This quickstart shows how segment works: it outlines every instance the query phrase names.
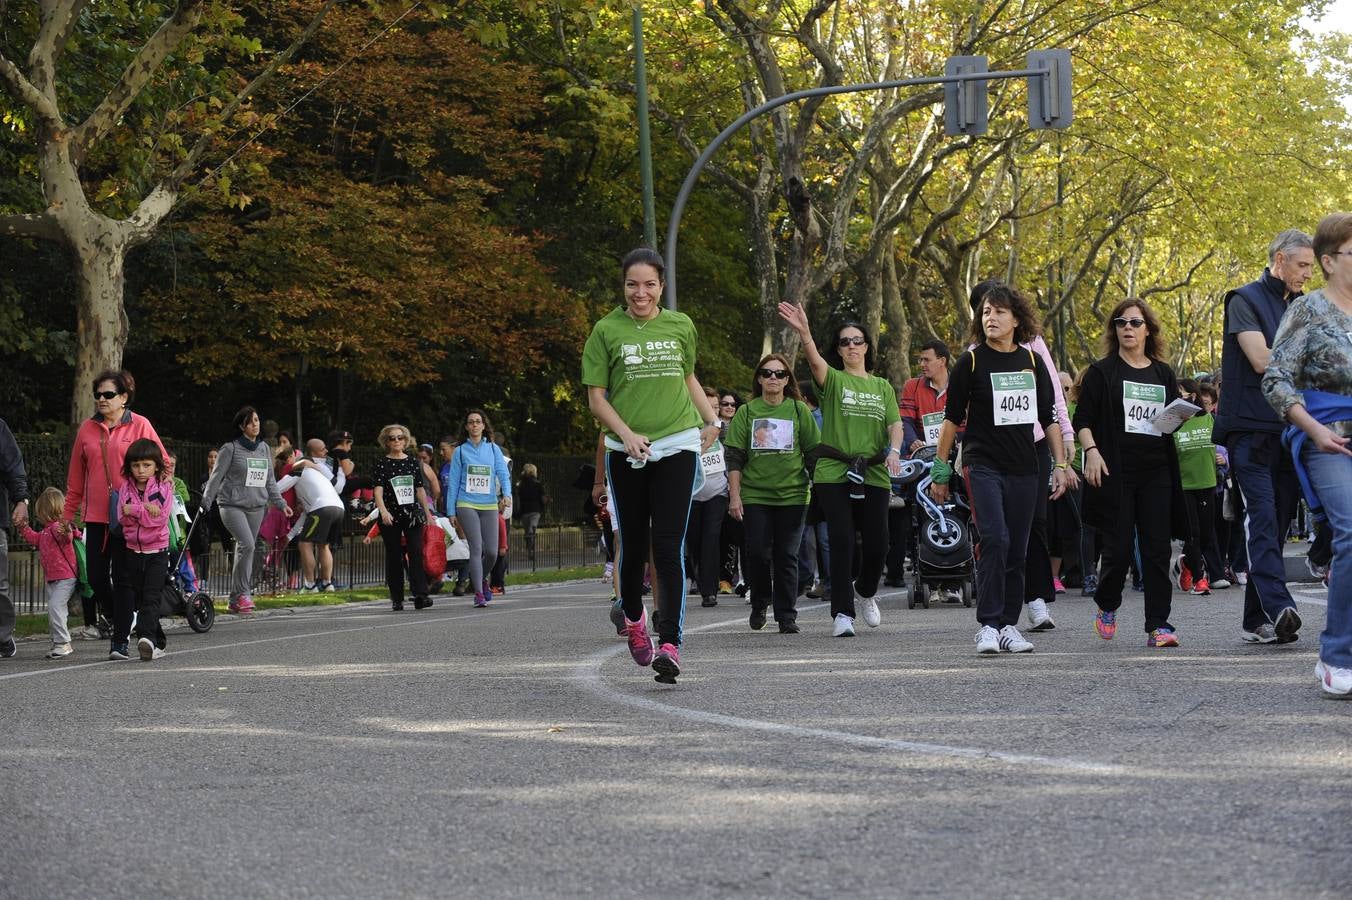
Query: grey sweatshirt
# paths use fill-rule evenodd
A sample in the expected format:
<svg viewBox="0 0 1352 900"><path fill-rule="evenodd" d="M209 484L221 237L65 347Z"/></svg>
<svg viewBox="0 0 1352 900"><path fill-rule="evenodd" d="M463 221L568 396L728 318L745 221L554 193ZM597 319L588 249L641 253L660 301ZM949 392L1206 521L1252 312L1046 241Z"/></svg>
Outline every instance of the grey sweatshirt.
<svg viewBox="0 0 1352 900"><path fill-rule="evenodd" d="M214 501L219 501L220 505L245 509L258 509L270 503L281 510L286 504L277 486L273 470L271 447L261 441L255 450L249 450L237 439L220 446L216 465L204 491L202 503L203 509L210 509Z"/></svg>

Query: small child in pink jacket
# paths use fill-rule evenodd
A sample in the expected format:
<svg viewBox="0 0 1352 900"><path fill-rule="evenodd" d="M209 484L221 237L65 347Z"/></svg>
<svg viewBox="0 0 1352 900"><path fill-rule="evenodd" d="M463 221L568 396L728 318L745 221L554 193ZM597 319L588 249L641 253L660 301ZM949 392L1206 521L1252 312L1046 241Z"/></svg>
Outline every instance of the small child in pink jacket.
<svg viewBox="0 0 1352 900"><path fill-rule="evenodd" d="M59 659L72 654L71 637L67 626L68 606L78 582L78 567L71 534L62 523L62 511L65 499L62 491L54 487L47 487L39 496L33 506L34 517L39 526L38 532L26 524L21 529L22 539L38 549L40 563L45 576L47 601L52 648L46 655L46 659Z"/></svg>
<svg viewBox="0 0 1352 900"><path fill-rule="evenodd" d="M174 492L172 482L164 477L165 464L158 444L148 439L138 439L128 448L123 465L124 482L119 492L118 507L122 534L126 548L118 590L122 609L136 609L137 652L144 662L165 656L166 639L159 622L161 599L168 573L169 521L173 511ZM127 643L115 644L109 658L129 659Z"/></svg>

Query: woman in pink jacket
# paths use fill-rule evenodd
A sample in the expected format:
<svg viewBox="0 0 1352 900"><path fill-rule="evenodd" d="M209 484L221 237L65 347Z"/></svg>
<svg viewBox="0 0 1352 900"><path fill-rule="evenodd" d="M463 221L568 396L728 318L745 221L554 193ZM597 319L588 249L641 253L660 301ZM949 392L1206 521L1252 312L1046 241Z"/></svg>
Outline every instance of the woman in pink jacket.
<svg viewBox="0 0 1352 900"><path fill-rule="evenodd" d="M96 413L80 425L75 437L68 470L63 519L67 528L78 518L85 526L88 579L94 595L84 600L83 610L86 626L98 626L99 616L110 617L114 608L113 584L121 572L124 543L116 524L115 506L117 493L124 481L123 467L126 451L134 441L144 438L152 440L163 451L163 445L150 422L128 408L135 396L135 380L129 372L109 370L99 374L92 383ZM114 638L126 643L130 626L129 611L124 628L112 628Z"/></svg>

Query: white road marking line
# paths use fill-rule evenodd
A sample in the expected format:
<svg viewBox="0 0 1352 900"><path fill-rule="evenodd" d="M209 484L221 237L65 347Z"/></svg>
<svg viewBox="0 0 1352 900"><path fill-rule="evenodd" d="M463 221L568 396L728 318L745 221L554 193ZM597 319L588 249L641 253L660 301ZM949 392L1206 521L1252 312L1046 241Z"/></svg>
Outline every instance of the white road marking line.
<svg viewBox="0 0 1352 900"><path fill-rule="evenodd" d="M1047 757L978 748L945 745L877 737L827 729L785 724L675 706L623 693L605 682L599 670L607 660L627 651L627 645L621 644L593 654L576 667L577 680L591 692L603 698L651 712L705 724L835 742L867 749L953 758L982 759L1017 765L1031 765L1095 774L1120 774L1126 771L1123 766L1078 759ZM685 630L691 633L728 627L745 621L741 618L716 623Z"/></svg>

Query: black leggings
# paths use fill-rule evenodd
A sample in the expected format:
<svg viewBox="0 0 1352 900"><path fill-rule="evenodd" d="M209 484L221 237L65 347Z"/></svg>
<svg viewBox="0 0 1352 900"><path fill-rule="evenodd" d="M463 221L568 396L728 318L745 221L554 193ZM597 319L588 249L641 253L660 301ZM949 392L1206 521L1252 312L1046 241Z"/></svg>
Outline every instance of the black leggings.
<svg viewBox="0 0 1352 900"><path fill-rule="evenodd" d="M393 524L387 525L381 520L379 527L385 551L386 571L386 583L389 590L392 603L402 604L404 597L404 560L407 552L407 567L409 584L415 598L427 598L428 586L423 560L424 527L421 523L403 524L396 518ZM401 545L401 536L406 540L406 547ZM475 590L479 590L480 586L476 585Z"/></svg>
<svg viewBox="0 0 1352 900"><path fill-rule="evenodd" d="M790 623L796 621L796 605L798 582L798 552L806 509L806 505L778 506L748 504L744 507L745 549L743 560L753 608L763 610L772 603L776 623Z"/></svg>
<svg viewBox="0 0 1352 900"><path fill-rule="evenodd" d="M120 531L110 534L107 524L90 522L85 524L86 556L88 581L93 591L92 596L83 599L82 603L85 625L96 625L100 614L112 622L117 618L117 605L115 597L114 584L120 581L125 545ZM130 628L132 607L128 606L125 611L125 628L114 627L115 634L125 640Z"/></svg>
<svg viewBox="0 0 1352 900"><path fill-rule="evenodd" d="M699 592L702 597L716 596L719 592L721 536L729 502L728 495L719 495L704 501L696 501L692 503L686 534L686 544L695 574Z"/></svg>
<svg viewBox="0 0 1352 900"><path fill-rule="evenodd" d="M863 499L855 501L849 495L853 485L843 483L816 483L813 488L826 521L830 545L831 601L831 614L855 617L855 591L865 598L874 597L883 571L888 545L888 501L890 489L865 484ZM860 535L861 549L857 581L854 576L854 551L856 531Z"/></svg>
<svg viewBox="0 0 1352 900"><path fill-rule="evenodd" d="M684 540L690 510L698 456L690 451L681 451L636 469L629 464L627 455L621 451L609 451L606 462L619 529L619 549L620 591L625 617L636 622L643 614L643 577L647 562L646 549L651 546L659 608L659 643L680 646L685 608Z"/></svg>
<svg viewBox="0 0 1352 900"><path fill-rule="evenodd" d="M1052 578L1047 526L1049 494L1048 486L1053 464L1045 437L1034 445L1039 467L1037 492L1032 521L1028 537L1025 561L1024 602L1029 603L1038 598L1052 603L1056 597Z"/></svg>
<svg viewBox="0 0 1352 900"><path fill-rule="evenodd" d="M1187 565L1195 580L1204 576L1213 581L1224 577L1225 567L1221 559L1215 528L1215 513L1212 506L1217 496L1213 487L1184 491L1184 498L1187 509L1190 538L1184 545L1184 554Z"/></svg>
<svg viewBox="0 0 1352 900"><path fill-rule="evenodd" d="M1168 573L1171 554L1171 486L1169 468L1162 467L1151 471L1127 471L1116 476L1121 482L1120 505L1115 515L1116 530L1104 532L1102 569L1095 601L1101 610L1116 612L1122 604L1122 591L1129 568L1135 556L1135 544L1139 541L1141 573L1144 585L1145 631L1149 632L1162 627L1172 627L1168 620L1171 611L1172 587Z"/></svg>

